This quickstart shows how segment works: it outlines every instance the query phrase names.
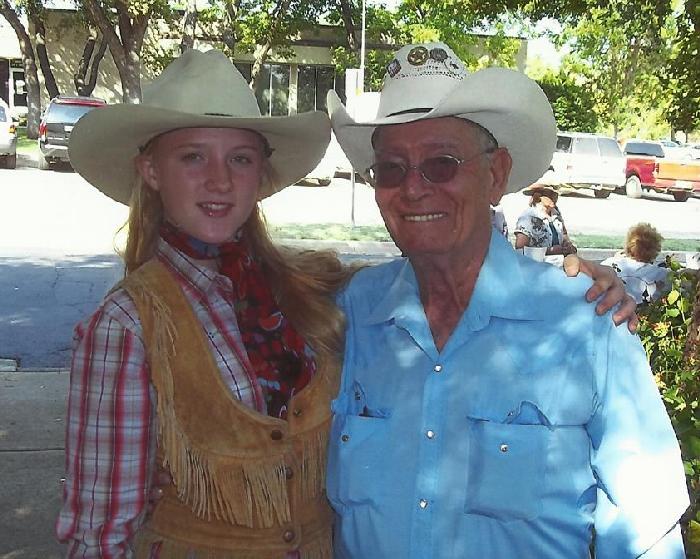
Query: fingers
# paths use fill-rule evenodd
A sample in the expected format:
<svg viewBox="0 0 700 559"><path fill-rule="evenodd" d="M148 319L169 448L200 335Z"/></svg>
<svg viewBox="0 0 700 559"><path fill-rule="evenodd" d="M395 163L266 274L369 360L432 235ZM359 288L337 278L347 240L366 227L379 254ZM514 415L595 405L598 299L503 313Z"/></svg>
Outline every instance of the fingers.
<svg viewBox="0 0 700 559"><path fill-rule="evenodd" d="M172 484L172 479L168 471L159 467L153 477L152 483L148 494L148 498L146 506L146 511L147 515L152 514L161 498L164 496L164 488Z"/></svg>
<svg viewBox="0 0 700 559"><path fill-rule="evenodd" d="M563 267L565 272L567 276L572 277L578 275L581 270L581 259L574 255L570 254L565 257L563 263Z"/></svg>
<svg viewBox="0 0 700 559"><path fill-rule="evenodd" d="M625 297L616 311L613 315L613 320L616 325L619 325L626 321L629 323L627 325L630 332L635 334L639 325L639 318L636 313L636 303L634 299L625 293Z"/></svg>

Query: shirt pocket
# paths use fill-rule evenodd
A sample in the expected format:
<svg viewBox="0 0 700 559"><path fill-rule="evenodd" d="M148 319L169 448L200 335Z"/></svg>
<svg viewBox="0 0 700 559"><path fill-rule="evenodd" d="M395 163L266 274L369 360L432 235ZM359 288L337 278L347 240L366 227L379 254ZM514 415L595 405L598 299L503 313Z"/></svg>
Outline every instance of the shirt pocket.
<svg viewBox="0 0 700 559"><path fill-rule="evenodd" d="M385 455L387 426L388 421L387 417L374 417L363 415L336 414L333 420L328 460L327 492L329 500L336 506L351 506L375 503L378 495L376 489L381 486L382 470L381 457Z"/></svg>
<svg viewBox="0 0 700 559"><path fill-rule="evenodd" d="M535 519L540 513L545 481L547 444L550 436L550 429L544 425L506 424L470 417L468 423L470 446L468 463L465 513L486 516L505 521Z"/></svg>

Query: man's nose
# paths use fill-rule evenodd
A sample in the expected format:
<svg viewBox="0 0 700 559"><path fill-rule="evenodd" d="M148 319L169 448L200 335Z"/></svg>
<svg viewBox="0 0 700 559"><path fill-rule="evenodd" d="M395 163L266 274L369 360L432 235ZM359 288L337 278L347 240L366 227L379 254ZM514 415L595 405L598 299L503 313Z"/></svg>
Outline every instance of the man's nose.
<svg viewBox="0 0 700 559"><path fill-rule="evenodd" d="M211 191L229 191L232 187L232 172L227 160L223 158L214 157L209 159L207 166L207 174L205 184L206 188Z"/></svg>
<svg viewBox="0 0 700 559"><path fill-rule="evenodd" d="M411 199L418 199L426 195L432 187L432 183L423 176L422 172L418 166L414 165L408 167L400 185L400 189L405 196Z"/></svg>

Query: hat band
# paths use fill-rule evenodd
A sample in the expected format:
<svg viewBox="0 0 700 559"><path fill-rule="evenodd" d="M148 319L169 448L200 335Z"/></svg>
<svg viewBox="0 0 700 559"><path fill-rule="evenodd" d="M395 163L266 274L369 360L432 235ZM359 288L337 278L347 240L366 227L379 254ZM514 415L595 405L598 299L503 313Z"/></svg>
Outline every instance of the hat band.
<svg viewBox="0 0 700 559"><path fill-rule="evenodd" d="M433 110L433 108L411 108L413 109L408 109L401 111L388 114L387 117L395 116L404 114L415 113L427 113Z"/></svg>

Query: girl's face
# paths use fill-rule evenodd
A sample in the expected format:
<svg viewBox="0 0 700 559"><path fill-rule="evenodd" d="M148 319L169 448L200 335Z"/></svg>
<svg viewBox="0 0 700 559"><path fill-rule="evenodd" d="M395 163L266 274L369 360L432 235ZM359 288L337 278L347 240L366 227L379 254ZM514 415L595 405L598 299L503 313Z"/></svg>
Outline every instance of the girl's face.
<svg viewBox="0 0 700 559"><path fill-rule="evenodd" d="M221 243L232 239L237 231L249 217L256 204L265 166L263 140L258 134L249 130L232 128L184 128L165 133L152 140L152 144L146 152L136 158L137 169L148 187L159 193L163 206L165 218L172 224L199 240L208 243Z"/></svg>

